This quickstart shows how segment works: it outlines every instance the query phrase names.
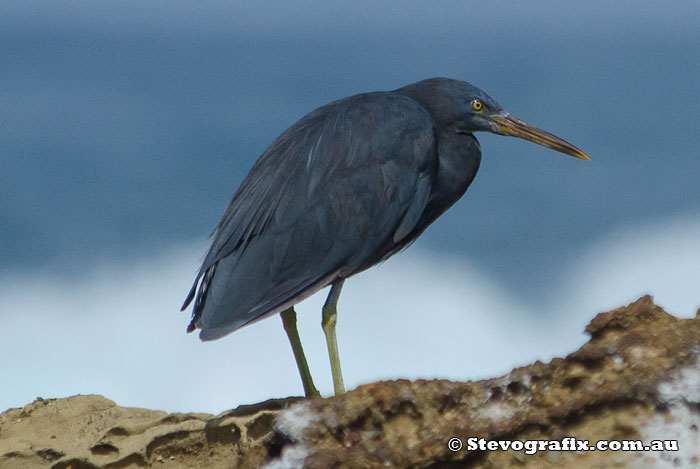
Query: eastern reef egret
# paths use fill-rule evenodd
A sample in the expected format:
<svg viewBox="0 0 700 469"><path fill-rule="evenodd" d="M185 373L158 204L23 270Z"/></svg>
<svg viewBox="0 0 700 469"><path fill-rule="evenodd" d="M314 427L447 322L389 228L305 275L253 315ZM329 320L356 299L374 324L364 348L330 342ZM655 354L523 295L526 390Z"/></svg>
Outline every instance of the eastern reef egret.
<svg viewBox="0 0 700 469"><path fill-rule="evenodd" d="M344 392L336 338L337 302L345 279L380 262L412 243L425 229L463 195L476 175L482 154L474 132L482 131L519 137L584 160L590 159L584 152L560 138L529 125L506 112L495 100L475 86L454 79L432 78L391 91L360 94L327 104L306 115L281 134L258 159L236 192L213 235L212 243L182 309L195 300L189 331L199 328L201 340L215 340L255 321L280 312L308 396L319 396L313 383L297 331L294 305L330 284L331 288L322 312L322 325L327 340L335 394Z"/></svg>

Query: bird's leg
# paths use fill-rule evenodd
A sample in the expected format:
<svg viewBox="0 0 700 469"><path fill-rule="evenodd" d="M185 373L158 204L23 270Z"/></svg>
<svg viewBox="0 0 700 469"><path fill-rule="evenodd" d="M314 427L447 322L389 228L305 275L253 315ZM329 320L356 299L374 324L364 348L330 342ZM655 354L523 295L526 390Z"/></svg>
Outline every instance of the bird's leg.
<svg viewBox="0 0 700 469"><path fill-rule="evenodd" d="M292 347L294 355L301 378L306 397L320 397L320 394L314 385L302 346L297 327L296 313L293 306L280 313L285 331Z"/></svg>
<svg viewBox="0 0 700 469"><path fill-rule="evenodd" d="M332 284L331 290L323 307L322 314L322 326L326 337L331 367L335 394L338 395L345 392L340 363L338 351L336 335L337 311L337 303L344 280L339 280Z"/></svg>

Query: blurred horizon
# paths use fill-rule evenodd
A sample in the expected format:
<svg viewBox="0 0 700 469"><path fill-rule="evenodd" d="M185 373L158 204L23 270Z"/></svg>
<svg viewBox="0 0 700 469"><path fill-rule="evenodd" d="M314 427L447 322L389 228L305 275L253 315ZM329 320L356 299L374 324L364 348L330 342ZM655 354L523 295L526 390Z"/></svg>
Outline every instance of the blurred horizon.
<svg viewBox="0 0 700 469"><path fill-rule="evenodd" d="M700 268L690 263L699 250L693 242L700 218L698 190L700 134L700 5L692 1L672 2L468 2L448 1L398 6L391 2L274 2L243 4L216 0L200 2L52 2L45 0L0 5L0 161L3 165L0 206L0 317L17 336L0 343L0 353L16 358L8 380L28 383L9 398L0 390L0 405L61 389L89 393L94 384L88 371L96 364L66 345L74 338L109 332L143 344L129 344L148 354L147 342L166 350L194 343L191 353L218 364L211 350L237 351L240 343L267 343L279 320L271 318L209 346L184 333L189 313L177 312L207 246L207 238L254 161L283 130L320 105L355 93L393 89L434 75L462 79L482 88L513 114L582 148L593 160L586 163L521 140L479 133L483 156L480 171L466 195L408 250L380 267L382 274L365 273L348 281L348 306L340 311L341 354L348 363L350 383L390 374L392 363L383 362L365 373L349 352L371 327L352 322L352 314L374 321L401 296L410 292L433 300L430 319L463 323L471 316L475 334L482 323L473 309L484 305L513 314L513 325L554 316L564 308L566 294L573 298L570 310L591 315L643 293L659 294L682 315L700 305ZM237 376L257 384L235 399L299 388L295 374L284 385L258 372L276 347L255 351ZM75 361L68 374L43 381L24 376L52 354ZM408 304L398 320L405 333L421 328L427 313ZM136 384L98 384L138 405ZM559 323L550 335L581 336L583 316L576 324ZM393 281L398 284L366 295L350 286ZM448 346L426 331L420 343L449 355ZM454 263L453 276L433 281L445 259ZM311 342L320 334L318 311L309 312ZM129 362L145 380L149 364ZM157 367L176 370L164 351ZM510 327L506 320L492 331L493 343L503 343L496 330ZM564 346L539 350L528 356L560 353ZM202 379L217 372L205 368L191 371ZM503 345L516 361L528 354ZM507 369L505 360L481 373ZM53 336L44 347L37 331ZM102 350L116 363L123 355ZM287 350L282 360L295 372ZM516 336L516 330L501 330L506 337Z"/></svg>

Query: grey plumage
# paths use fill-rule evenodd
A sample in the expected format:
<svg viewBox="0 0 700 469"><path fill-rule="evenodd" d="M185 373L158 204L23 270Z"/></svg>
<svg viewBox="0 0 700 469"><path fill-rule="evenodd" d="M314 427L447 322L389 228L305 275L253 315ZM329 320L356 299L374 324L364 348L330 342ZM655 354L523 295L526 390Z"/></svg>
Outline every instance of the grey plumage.
<svg viewBox="0 0 700 469"><path fill-rule="evenodd" d="M438 168L436 128L430 114L415 100L397 93L369 93L334 102L313 111L284 132L263 154L240 186L216 230L212 244L199 273L205 280L196 301L192 325L202 329L200 336L203 340L216 339L259 318L282 311L291 301L310 295L341 277L347 277L368 267L394 252L421 224ZM194 295L196 282L188 299Z"/></svg>
<svg viewBox="0 0 700 469"><path fill-rule="evenodd" d="M438 78L415 83L391 92L366 93L335 101L308 114L280 135L260 157L238 189L216 229L212 243L182 309L195 300L189 331L199 327L201 340L214 340L257 320L282 311L328 285L366 269L406 247L465 193L480 166L481 152L474 130L519 136L586 160L585 154L568 143L513 118L480 89L461 81Z"/></svg>

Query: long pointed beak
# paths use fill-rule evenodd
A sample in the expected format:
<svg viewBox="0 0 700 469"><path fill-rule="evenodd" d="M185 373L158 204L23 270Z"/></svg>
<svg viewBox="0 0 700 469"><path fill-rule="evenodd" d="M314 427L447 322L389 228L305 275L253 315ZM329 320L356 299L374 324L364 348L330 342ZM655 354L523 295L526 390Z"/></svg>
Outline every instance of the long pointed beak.
<svg viewBox="0 0 700 469"><path fill-rule="evenodd" d="M590 160L590 157L577 147L554 135L530 125L519 119L509 114L505 113L504 114L492 116L488 119L493 123L496 132L524 139L583 160Z"/></svg>

